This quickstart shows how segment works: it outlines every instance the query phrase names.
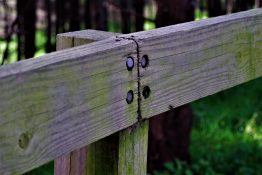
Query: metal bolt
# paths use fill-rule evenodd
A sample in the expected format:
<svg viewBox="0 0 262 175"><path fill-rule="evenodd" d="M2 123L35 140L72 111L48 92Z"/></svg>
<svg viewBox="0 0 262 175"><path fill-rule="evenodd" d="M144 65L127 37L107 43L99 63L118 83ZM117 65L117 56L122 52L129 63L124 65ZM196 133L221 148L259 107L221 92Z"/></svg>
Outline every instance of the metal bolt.
<svg viewBox="0 0 262 175"><path fill-rule="evenodd" d="M149 87L150 86L145 86L143 89L143 90L142 94L145 99L147 99L150 95L151 91Z"/></svg>
<svg viewBox="0 0 262 175"><path fill-rule="evenodd" d="M134 98L134 94L132 90L130 90L130 92L129 90L127 94L126 101L129 105L130 104L132 103Z"/></svg>
<svg viewBox="0 0 262 175"><path fill-rule="evenodd" d="M126 64L126 66L129 72L130 71L133 69L134 65L134 61L133 57L129 56L127 59Z"/></svg>
<svg viewBox="0 0 262 175"><path fill-rule="evenodd" d="M142 68L146 68L149 64L149 59L148 55L144 55L141 60L141 64Z"/></svg>

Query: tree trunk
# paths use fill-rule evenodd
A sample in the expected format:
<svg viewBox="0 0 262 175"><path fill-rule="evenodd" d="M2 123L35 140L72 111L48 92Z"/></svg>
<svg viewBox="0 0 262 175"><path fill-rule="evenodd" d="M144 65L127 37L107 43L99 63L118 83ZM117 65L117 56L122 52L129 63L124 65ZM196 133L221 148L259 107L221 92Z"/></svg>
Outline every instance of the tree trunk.
<svg viewBox="0 0 262 175"><path fill-rule="evenodd" d="M167 112L154 117L150 121L149 139L148 158L148 172L151 173L155 170L159 170L163 168L164 163L171 162L177 159L190 163L190 156L189 151L190 139L193 117L192 111L190 105L186 105L173 109Z"/></svg>
<svg viewBox="0 0 262 175"><path fill-rule="evenodd" d="M145 3L145 0L135 0L134 3L136 18L135 17L136 21L136 31L143 31L144 27L144 19L143 15Z"/></svg>
<svg viewBox="0 0 262 175"><path fill-rule="evenodd" d="M28 3L28 7L24 12L24 24L25 50L25 58L30 58L34 57L34 56L36 49L35 43L36 25L36 2L38 1L30 0L26 0L25 4Z"/></svg>
<svg viewBox="0 0 262 175"><path fill-rule="evenodd" d="M63 33L65 32L64 24L65 22L65 8L63 0L55 0L56 6L55 4L56 8L56 34Z"/></svg>
<svg viewBox="0 0 262 175"><path fill-rule="evenodd" d="M17 61L20 61L22 58L22 46L24 46L23 39L22 41L23 26L24 26L23 22L23 18L22 11L23 7L22 3L23 4L21 0L17 0L16 5L17 16L18 20L17 25L17 46L18 44L17 49Z"/></svg>
<svg viewBox="0 0 262 175"><path fill-rule="evenodd" d="M9 13L8 8L9 8L7 2L7 0L3 0L2 4L4 9L4 19L3 17L4 21L4 25L5 23L4 28L4 36L7 37L9 32L8 33L9 19L8 15L9 17L8 11Z"/></svg>
<svg viewBox="0 0 262 175"><path fill-rule="evenodd" d="M252 8L253 7L255 2L253 1L255 0L250 1L252 0L236 0L235 3L235 7L236 7L234 11L234 12L238 12L247 10Z"/></svg>
<svg viewBox="0 0 262 175"><path fill-rule="evenodd" d="M189 148L190 136L192 126L193 116L192 111L189 105L185 105L177 108L172 109L168 112L164 113L152 118L150 121L149 139L148 158L148 172L150 173L154 170L158 170L163 168L164 163L174 161L175 159L179 159L188 162L190 162ZM159 27L186 22L194 20L194 0L157 0L158 10L156 20L156 26Z"/></svg>
<svg viewBox="0 0 262 175"><path fill-rule="evenodd" d="M209 17L213 17L218 16L225 14L225 12L222 7L221 1L219 0L208 0L208 9Z"/></svg>
<svg viewBox="0 0 262 175"><path fill-rule="evenodd" d="M70 9L68 13L71 14L69 18L70 18L70 29L68 30L72 31L76 31L80 30L80 6L79 2L80 4L79 0L70 0Z"/></svg>
<svg viewBox="0 0 262 175"><path fill-rule="evenodd" d="M91 15L91 19L93 28L97 30L107 31L107 10L104 4L105 0L91 0L90 4L91 10L92 8Z"/></svg>
<svg viewBox="0 0 262 175"><path fill-rule="evenodd" d="M194 0L186 0L182 1L178 0L157 0L158 9L156 19L156 25L157 27L161 27L175 24L182 23L194 20Z"/></svg>
<svg viewBox="0 0 262 175"><path fill-rule="evenodd" d="M51 8L51 0L45 0L46 7L47 19L46 35L47 39L45 46L45 49L47 53L51 53L49 52L53 51L52 46L51 40L52 34L52 28L51 13L52 13Z"/></svg>
<svg viewBox="0 0 262 175"><path fill-rule="evenodd" d="M9 31L9 27L7 26L9 26L8 13L8 9L7 0L3 0L4 13L4 20L5 24L4 29L4 34L6 41L6 47L4 51L2 56L2 60L1 65L4 64L5 60L9 59L8 58L9 52L9 44L11 40L11 36L10 32L12 31Z"/></svg>
<svg viewBox="0 0 262 175"><path fill-rule="evenodd" d="M91 20L90 5L90 0L85 0L85 28L88 29L92 28L91 24Z"/></svg>
<svg viewBox="0 0 262 175"><path fill-rule="evenodd" d="M32 0L17 0L17 4L18 22L18 60L21 60L21 58L29 58L33 57L36 49L35 43L36 23L36 1Z"/></svg>
<svg viewBox="0 0 262 175"><path fill-rule="evenodd" d="M227 14L228 14L232 13L233 9L233 0L227 0L226 2Z"/></svg>
<svg viewBox="0 0 262 175"><path fill-rule="evenodd" d="M130 5L128 0L120 0L121 7L122 11L121 9L122 25L122 33L126 34L131 32L131 18L130 9Z"/></svg>

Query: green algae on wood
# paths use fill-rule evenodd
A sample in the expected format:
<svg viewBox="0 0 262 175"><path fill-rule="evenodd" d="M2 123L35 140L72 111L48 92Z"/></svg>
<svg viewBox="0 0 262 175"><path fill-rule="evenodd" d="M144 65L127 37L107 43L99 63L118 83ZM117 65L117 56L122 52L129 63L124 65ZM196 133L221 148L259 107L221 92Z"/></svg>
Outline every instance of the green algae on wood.
<svg viewBox="0 0 262 175"><path fill-rule="evenodd" d="M75 150L68 155L65 155L55 160L55 174L62 174L68 175L75 174L78 168L83 169L77 173L85 174L102 175L107 174L118 175L119 142L119 133L114 134L93 143L84 148L77 150ZM114 89L108 91L104 91L103 89L112 87L115 88L116 87L110 84L116 82L109 73L94 72L92 70L92 73L99 75L95 77L91 77L87 81L90 85L91 92L96 89L100 89L98 94L93 94L94 97L98 97L100 93L104 95L97 98L92 99L92 103L90 103L90 99L87 98L86 104L92 104L86 107L92 108L99 104L106 103L112 101L111 97L115 94L110 94L106 92L114 92ZM83 44L87 44L91 42L89 38L93 38L95 34L95 38L104 38L102 37L96 36L102 34L105 36L108 36L107 32L96 31L82 31L80 32L73 32L59 35L58 38L60 42L59 44L63 44L67 49L68 45L63 43L63 37L65 38L65 42L70 42L69 37L73 38L74 46L79 46ZM137 105L137 99L134 99L134 102L128 106L125 110L125 113L130 114L128 115L136 120L136 115L132 111L136 111ZM135 90L136 86L136 82L130 81L124 85L125 87L123 89ZM126 79L131 79L136 78L136 72L128 72L125 70L122 71L128 73ZM125 60L127 56L125 55L120 59L122 60L120 65L125 68ZM100 66L109 69L113 64L106 65L102 62L99 62ZM98 114L97 113L96 120L98 121L104 117ZM116 128L121 128L121 122L119 125L114 126L112 129L113 132ZM126 94L127 90L126 92L120 89L116 93ZM77 82L72 86L76 88L73 92L77 92ZM90 71L91 67L81 71ZM74 77L70 72L67 76ZM80 153L85 155L75 156L75 155ZM71 81L77 80L77 76ZM123 122L126 123L125 118L123 118ZM62 49L61 45L57 47ZM113 122L116 119L112 118ZM72 157L77 157L73 160ZM90 32L93 34L90 36ZM133 55L131 53L127 55ZM83 163L83 159L85 160ZM119 72L121 74L123 73Z"/></svg>
<svg viewBox="0 0 262 175"><path fill-rule="evenodd" d="M145 120L125 130L120 132L119 137L119 146L118 175L132 175L137 174L146 175L147 173L147 158L148 138L148 134L149 124L147 120Z"/></svg>
<svg viewBox="0 0 262 175"><path fill-rule="evenodd" d="M49 54L37 59L27 60L10 65L0 67L0 91L5 93L0 93L0 174L22 173L45 163L60 156L99 140L109 135L136 124L136 107L128 106L125 101L126 92L132 88L132 83L137 80L137 76L130 76L123 64L125 55L137 53L137 46L133 41L111 38L99 42ZM149 118L168 110L169 105L176 107L196 100L262 76L262 56L261 51L262 29L262 13L261 8L249 11L204 20L186 23L153 30L135 33L121 37L135 37L139 42L140 55L148 55L152 61L146 71L141 71L141 85L150 87L152 91L151 97L142 101L142 117ZM103 69L107 69L111 80L115 80L103 89L110 91L110 98L106 96L87 82L91 81L98 86L104 85L98 74L104 74ZM19 138L25 131L33 134L28 144L23 144L26 149L21 149L18 144ZM95 99L94 94L105 101L105 104L99 105L99 100ZM101 62L111 66L101 68ZM75 74L79 74L79 79L74 80ZM32 103L30 99L38 100L38 103ZM99 76L96 81L92 76ZM48 84L46 92L42 91ZM29 96L32 91L34 97ZM72 86L70 82L77 84ZM34 92L40 90L39 94ZM25 112L23 108L28 108ZM47 111L42 111L45 107Z"/></svg>
<svg viewBox="0 0 262 175"><path fill-rule="evenodd" d="M65 51L60 51L48 54L37 59L28 60L11 65L7 65L0 68L0 90L7 93L0 94L0 136L1 140L0 145L0 174L12 174L15 172L23 173L46 163L64 154L80 148L136 123L136 118L132 116L136 114L136 109L129 110L125 100L127 88L136 77L132 77L125 73L126 68L120 65L127 52L132 53L136 51L136 45L131 41L121 41L117 42L113 39L109 39L101 43L88 46L72 48ZM23 133L31 133L32 137ZM104 66L105 62L110 66Z"/></svg>

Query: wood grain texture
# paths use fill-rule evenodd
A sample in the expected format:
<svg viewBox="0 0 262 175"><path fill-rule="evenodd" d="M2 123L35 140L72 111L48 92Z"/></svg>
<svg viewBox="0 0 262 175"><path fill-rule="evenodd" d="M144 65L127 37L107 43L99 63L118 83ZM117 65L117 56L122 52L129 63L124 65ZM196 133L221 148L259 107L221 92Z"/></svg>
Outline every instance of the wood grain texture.
<svg viewBox="0 0 262 175"><path fill-rule="evenodd" d="M131 89L137 89L137 74L126 71L125 61L127 55L136 55L137 46L131 39L118 39L113 38L91 44L49 54L38 59L27 60L0 68L0 91L5 93L0 93L0 174L6 175L11 174L19 174L34 168L60 156L82 147L130 126L136 123L137 111L137 99L130 105L126 105L126 92ZM168 110L170 105L176 107L262 76L262 9L255 9L250 11L162 28L150 31L136 33L132 34L138 43L140 55L147 54L150 59L149 67L140 71L142 87L148 85L151 89L151 95L148 99L142 100L142 117L148 118ZM122 35L121 37L131 37L131 35Z"/></svg>
<svg viewBox="0 0 262 175"><path fill-rule="evenodd" d="M144 121L124 130L109 136L94 143L88 146L87 171L87 175L135 175L133 174L146 175L147 173L147 159L148 137L148 121Z"/></svg>
<svg viewBox="0 0 262 175"><path fill-rule="evenodd" d="M133 126L116 133L98 141L88 146L87 167L87 174L90 175L135 175L133 174L146 175L147 173L147 159L148 137L148 128L149 124L148 121L144 121Z"/></svg>
<svg viewBox="0 0 262 175"><path fill-rule="evenodd" d="M129 106L126 102L126 93L131 89L136 89L136 74L127 71L126 66L126 56L136 54L136 46L133 41L124 40L118 41L114 38L84 46L48 54L39 58L21 62L11 65L4 66L0 68L0 91L5 93L0 93L0 174L6 175L11 174L20 174L39 166L60 156L87 145L136 123L136 113L137 105L136 100Z"/></svg>
<svg viewBox="0 0 262 175"><path fill-rule="evenodd" d="M91 43L96 41L100 41L116 36L121 35L118 33L107 32L95 30L88 29L90 30L85 30L73 32L71 32L60 34L57 35L57 50L61 50L78 46Z"/></svg>
<svg viewBox="0 0 262 175"><path fill-rule="evenodd" d="M148 131L148 122L146 121L142 123L137 125L135 127L129 128L109 136L89 145L86 147L72 152L68 155L65 155L55 160L55 174L58 175L64 174L62 175L105 175L103 174L111 175L146 174L147 170L147 153ZM70 45L64 42L74 43L72 47L84 44L88 44L94 39L106 39L110 33L98 31L91 30L90 33L88 29L88 31L76 32L72 32L59 35L57 39L62 42L59 43L67 47ZM64 37L65 41L62 43ZM62 48L61 45L57 47ZM82 161L86 159L86 162ZM99 37L100 33L102 36ZM70 42L70 38L72 39Z"/></svg>
<svg viewBox="0 0 262 175"><path fill-rule="evenodd" d="M86 161L87 167L87 175L105 175L103 174L112 175L118 175L118 165L119 145L119 132L118 132L89 145L88 148L87 163Z"/></svg>
<svg viewBox="0 0 262 175"><path fill-rule="evenodd" d="M86 171L87 169L86 165L87 157L87 151L88 151L87 147L85 147L75 150L68 154L62 156L54 160L54 174L57 175L86 175ZM61 50L90 43L91 43L91 39L85 40L77 38L78 37L80 32L69 32L71 33L59 34L57 37L57 50ZM88 33L88 31L83 31L83 33ZM103 38L106 39L108 38Z"/></svg>
<svg viewBox="0 0 262 175"><path fill-rule="evenodd" d="M148 136L149 122L145 120L145 121L142 122L137 124L136 125L125 130L120 132L119 139L119 150L118 169L118 175L146 175L147 173L147 160L148 140Z"/></svg>
<svg viewBox="0 0 262 175"><path fill-rule="evenodd" d="M105 174L109 172L113 173L116 169L114 165L117 167L118 139L118 134L114 134L109 136L87 146L76 150L68 154L62 156L56 159L55 160L55 175L85 175L90 174L88 175L100 173L101 174ZM65 49L92 43L93 42L107 39L113 36L118 36L114 33L94 30L86 30L82 31L72 32L57 35L57 50ZM101 164L104 160L107 163ZM100 164L100 168L95 166ZM117 140L117 142L114 141ZM110 154L107 153L110 152Z"/></svg>
<svg viewBox="0 0 262 175"><path fill-rule="evenodd" d="M147 158L148 136L148 121L144 121L124 130L109 136L94 143L88 146L87 171L87 175L131 175L136 174L147 175Z"/></svg>
<svg viewBox="0 0 262 175"><path fill-rule="evenodd" d="M70 175L71 173L71 166L80 166L79 161L76 162L77 165L74 164L74 165L71 164L71 160L74 153L75 154L79 153L81 148L79 149L74 151L70 153L57 158L57 159L54 160L54 175ZM61 50L70 48L74 47L74 38L72 37L65 37L61 35L57 35L56 42L56 50ZM85 167L83 170L82 166L81 168L84 174L85 172ZM81 161L81 157L77 157L80 159ZM84 148L83 148L85 152L85 150L88 151Z"/></svg>
<svg viewBox="0 0 262 175"><path fill-rule="evenodd" d="M192 22L161 28L155 30L135 33L131 33L139 43L141 57L146 54L150 58L149 66L145 69L141 69L141 90L145 86L149 86L151 90L150 98L142 100L142 117L148 118L164 112L168 111L170 106L177 107L202 98L262 76L262 8L248 11L205 20ZM130 35L125 35L125 37L130 37Z"/></svg>

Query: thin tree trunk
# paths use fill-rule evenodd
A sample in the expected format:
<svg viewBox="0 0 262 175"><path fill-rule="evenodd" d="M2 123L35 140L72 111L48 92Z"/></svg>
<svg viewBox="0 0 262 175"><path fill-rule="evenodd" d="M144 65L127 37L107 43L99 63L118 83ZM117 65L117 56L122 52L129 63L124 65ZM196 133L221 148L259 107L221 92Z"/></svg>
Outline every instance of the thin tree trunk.
<svg viewBox="0 0 262 175"><path fill-rule="evenodd" d="M18 39L18 60L20 60L23 58L29 58L33 57L36 49L35 43L36 23L36 1L32 0L17 0L17 5L18 25L18 35L17 33Z"/></svg>
<svg viewBox="0 0 262 175"><path fill-rule="evenodd" d="M72 31L76 31L80 30L80 6L79 2L80 4L79 0L70 0L70 12L68 13L72 14L70 16L70 29L68 30Z"/></svg>
<svg viewBox="0 0 262 175"><path fill-rule="evenodd" d="M228 14L232 13L233 9L233 0L227 0L226 2L227 10L227 14Z"/></svg>
<svg viewBox="0 0 262 175"><path fill-rule="evenodd" d="M16 5L17 16L18 20L17 25L17 61L20 61L22 58L22 46L25 44L21 43L24 41L22 41L22 37L21 32L22 34L23 30L22 26L24 25L23 22L23 18L22 11L23 7L22 3L23 4L21 0L17 0Z"/></svg>
<svg viewBox="0 0 262 175"><path fill-rule="evenodd" d="M92 0L90 6L93 11L92 12L92 26L97 30L107 31L107 10L104 4L105 0Z"/></svg>
<svg viewBox="0 0 262 175"><path fill-rule="evenodd" d="M90 5L90 0L85 0L85 25L86 29L88 29L92 28L91 24L91 20Z"/></svg>
<svg viewBox="0 0 262 175"><path fill-rule="evenodd" d="M45 47L46 52L49 53L52 51L52 45L51 41L52 33L52 28L51 13L52 13L51 8L51 3L50 1L52 0L45 0L46 7L47 17L47 22L46 35L47 39Z"/></svg>
<svg viewBox="0 0 262 175"><path fill-rule="evenodd" d="M192 111L189 105L185 105L177 108L172 109L168 112L164 113L152 118L150 121L149 139L148 158L148 172L150 173L154 170L158 170L163 168L164 163L174 161L176 158L185 161L190 162L189 148L190 140L190 135L192 126L193 116ZM178 0L157 0L158 10L156 20L156 26L161 27L165 26L194 20L194 4L193 0L186 0L182 1Z"/></svg>
<svg viewBox="0 0 262 175"><path fill-rule="evenodd" d="M126 34L131 32L131 17L130 10L129 1L127 0L120 0L120 4L122 11L121 9L122 25L122 33Z"/></svg>
<svg viewBox="0 0 262 175"><path fill-rule="evenodd" d="M143 11L144 13L145 0L135 0L134 3L136 18L135 17L136 21L136 31L143 31L144 27L144 21L143 14L144 16Z"/></svg>
<svg viewBox="0 0 262 175"><path fill-rule="evenodd" d="M225 14L225 13L222 8L222 5L220 0L208 0L208 7L209 17L213 17L218 16Z"/></svg>
<svg viewBox="0 0 262 175"><path fill-rule="evenodd" d="M25 58L33 58L36 50L35 40L36 28L36 2L38 1L30 0L26 0L25 3L26 5L28 2L28 5L23 15L24 15L24 31L25 39Z"/></svg>
<svg viewBox="0 0 262 175"><path fill-rule="evenodd" d="M235 3L235 7L236 7L234 12L244 11L249 9L253 7L255 2L253 1L255 0L250 1L252 0L236 0Z"/></svg>
<svg viewBox="0 0 262 175"><path fill-rule="evenodd" d="M4 29L4 34L6 41L6 47L4 51L2 56L2 60L1 64L4 64L5 60L9 59L8 58L9 52L9 45L11 38L11 36L9 36L9 30L7 29L9 29L8 25L9 27L8 21L9 23L8 16L8 7L7 2L8 1L4 0L3 0L2 4L3 2L4 12L4 20L5 24Z"/></svg>
<svg viewBox="0 0 262 175"><path fill-rule="evenodd" d="M156 25L157 27L161 27L170 25L182 23L194 20L194 0L186 0L182 1L176 0L157 0L158 9L156 19Z"/></svg>
<svg viewBox="0 0 262 175"><path fill-rule="evenodd" d="M55 1L56 3L56 34L63 33L65 32L64 24L65 22L65 5L64 7L65 2L62 0L57 0Z"/></svg>
<svg viewBox="0 0 262 175"><path fill-rule="evenodd" d="M8 34L8 25L9 27L8 21L9 23L8 16L9 16L8 13L8 7L7 0L3 0L2 4L3 2L4 14L4 20L5 24L4 29L4 35L7 36Z"/></svg>

